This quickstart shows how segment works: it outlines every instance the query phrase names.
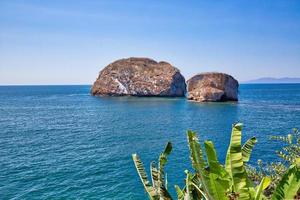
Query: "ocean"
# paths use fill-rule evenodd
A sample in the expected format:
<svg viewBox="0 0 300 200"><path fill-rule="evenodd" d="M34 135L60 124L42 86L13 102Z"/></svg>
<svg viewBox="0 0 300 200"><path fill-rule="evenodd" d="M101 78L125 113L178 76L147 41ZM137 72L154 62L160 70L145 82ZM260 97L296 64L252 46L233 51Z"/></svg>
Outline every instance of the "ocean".
<svg viewBox="0 0 300 200"><path fill-rule="evenodd" d="M131 153L138 153L148 171L150 162L157 159L165 144L170 140L173 145L173 151L168 160L166 171L168 175L169 189L175 198L174 184L184 185L185 169L192 170L189 158L189 154L186 137L186 131L190 129L197 132L201 141L209 139L213 141L216 147L220 161L224 162L233 122L240 122L244 123L243 134L243 142L253 136L257 136L258 142L253 151L250 163L255 164L259 158L266 162L278 160L274 152L280 148L281 143L270 141L269 136L274 135L283 135L288 133L295 127L300 129L300 84L241 84L239 91L239 103L201 103L189 102L185 98L125 97L94 97L89 94L90 85L70 86L0 86L0 199L143 199L147 198L131 158Z"/></svg>

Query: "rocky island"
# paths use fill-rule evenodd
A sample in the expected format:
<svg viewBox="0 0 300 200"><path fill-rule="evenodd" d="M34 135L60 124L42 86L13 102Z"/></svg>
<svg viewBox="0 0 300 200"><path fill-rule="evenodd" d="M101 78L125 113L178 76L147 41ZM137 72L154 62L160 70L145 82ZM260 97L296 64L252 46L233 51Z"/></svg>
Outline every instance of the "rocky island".
<svg viewBox="0 0 300 200"><path fill-rule="evenodd" d="M201 73L194 76L187 81L188 89L188 99L199 102L208 102L229 101L238 101L238 89L239 85L238 81L229 75L224 73L211 72L209 73Z"/></svg>
<svg viewBox="0 0 300 200"><path fill-rule="evenodd" d="M181 74L179 70L170 64L164 61L158 62L148 58L138 58L133 57L125 59L121 59L114 62L105 67L99 74L98 78L94 83L91 90L92 95L121 96L150 96L173 97L180 97L185 95L186 91L186 87L185 78Z"/></svg>

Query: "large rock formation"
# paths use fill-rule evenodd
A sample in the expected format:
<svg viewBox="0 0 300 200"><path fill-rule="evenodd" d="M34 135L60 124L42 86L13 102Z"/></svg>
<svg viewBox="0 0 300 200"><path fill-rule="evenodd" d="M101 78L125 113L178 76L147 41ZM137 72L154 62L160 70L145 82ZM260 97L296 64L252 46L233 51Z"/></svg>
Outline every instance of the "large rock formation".
<svg viewBox="0 0 300 200"><path fill-rule="evenodd" d="M187 81L188 87L188 99L191 100L202 102L210 101L214 102L219 101L238 101L238 85L239 87L238 81L231 76L227 74L221 73L216 73L210 72L212 73L202 73L194 76Z"/></svg>
<svg viewBox="0 0 300 200"><path fill-rule="evenodd" d="M179 70L166 62L157 62L151 59L145 58L130 58L118 60L110 64L101 71L91 90L92 95L98 95L121 96L127 95L134 96L184 96L186 92L186 86L184 77L181 75Z"/></svg>

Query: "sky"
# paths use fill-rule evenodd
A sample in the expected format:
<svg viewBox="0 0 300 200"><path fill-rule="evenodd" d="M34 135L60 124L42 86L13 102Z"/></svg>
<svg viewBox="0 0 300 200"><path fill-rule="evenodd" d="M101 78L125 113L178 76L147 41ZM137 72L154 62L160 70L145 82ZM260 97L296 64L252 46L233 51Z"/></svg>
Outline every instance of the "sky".
<svg viewBox="0 0 300 200"><path fill-rule="evenodd" d="M187 1L165 0L94 0L38 0L0 0L0 85L21 84L93 84L100 70L110 63L118 59L132 57L148 57L158 61L166 61L179 68L186 79L200 72L222 72L230 74L241 82L262 77L300 77L300 0L294 0L246 0Z"/></svg>

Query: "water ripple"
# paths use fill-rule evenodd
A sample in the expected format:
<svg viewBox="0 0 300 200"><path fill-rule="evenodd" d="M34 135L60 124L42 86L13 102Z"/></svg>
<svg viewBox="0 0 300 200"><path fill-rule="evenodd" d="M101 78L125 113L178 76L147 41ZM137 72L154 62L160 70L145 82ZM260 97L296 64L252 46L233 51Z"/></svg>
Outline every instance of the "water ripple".
<svg viewBox="0 0 300 200"><path fill-rule="evenodd" d="M183 186L184 169L190 169L190 164L186 139L186 130L191 129L198 132L202 141L209 138L215 143L221 162L226 158L221 155L225 155L230 135L231 124L237 121L245 122L244 133L245 139L255 135L259 141L253 152L252 163L256 163L257 157L267 161L277 159L273 151L280 146L276 143L271 143L268 139L269 135L286 133L294 127L299 127L300 117L300 85L240 85L240 103L210 103L200 104L187 101L183 98L135 98L131 97L119 98L97 98L89 95L90 86L0 87L0 189L1 199L145 199L146 195L136 173L131 157L132 153L138 152L147 167L151 160L156 159L167 141L171 140L174 145L174 151L166 168L168 174L171 193L176 194L172 186L176 183Z"/></svg>

